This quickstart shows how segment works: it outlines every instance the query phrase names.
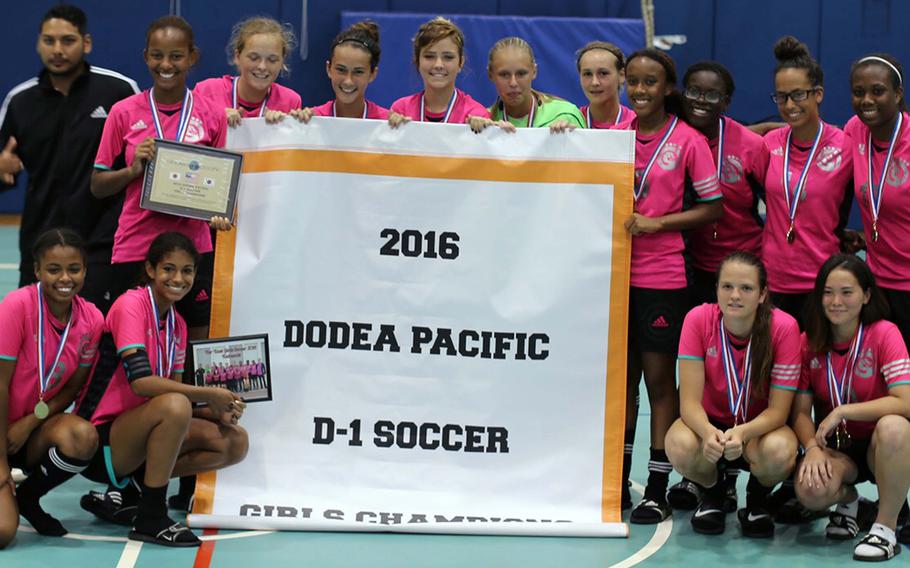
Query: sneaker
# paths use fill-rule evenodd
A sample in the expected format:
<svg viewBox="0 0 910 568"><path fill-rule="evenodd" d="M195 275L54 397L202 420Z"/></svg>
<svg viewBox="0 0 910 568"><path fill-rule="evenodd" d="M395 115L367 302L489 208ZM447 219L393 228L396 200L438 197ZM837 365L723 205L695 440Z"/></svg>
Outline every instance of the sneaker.
<svg viewBox="0 0 910 568"><path fill-rule="evenodd" d="M684 478L681 481L671 486L667 493L666 499L670 506L675 510L693 510L698 506L702 498L703 491L702 487L688 479Z"/></svg>
<svg viewBox="0 0 910 568"><path fill-rule="evenodd" d="M105 492L91 491L87 494L82 496L80 500L81 508L101 519L112 523L127 526L132 526L138 509L137 503L123 503L121 491L111 491Z"/></svg>
<svg viewBox="0 0 910 568"><path fill-rule="evenodd" d="M737 514L740 524L743 536L750 538L769 538L773 537L775 528L773 518L766 508L758 507L754 507L750 508L746 507L739 510Z"/></svg>
<svg viewBox="0 0 910 568"><path fill-rule="evenodd" d="M901 545L893 543L878 535L869 533L855 546L853 556L854 560L876 562L889 560L901 552Z"/></svg>
<svg viewBox="0 0 910 568"><path fill-rule="evenodd" d="M699 505L693 514L690 522L694 531L701 534L713 535L722 534L725 530L726 517L727 513L725 509L725 497L718 498L707 491Z"/></svg>
<svg viewBox="0 0 910 568"><path fill-rule="evenodd" d="M200 546L201 542L197 536L186 526L181 523L173 523L160 530L154 532L142 530L135 528L129 533L128 539L145 542L171 547L196 547Z"/></svg>
<svg viewBox="0 0 910 568"><path fill-rule="evenodd" d="M672 514L672 510L664 498L654 499L644 497L632 511L630 515L630 522L634 524L657 524L665 520Z"/></svg>

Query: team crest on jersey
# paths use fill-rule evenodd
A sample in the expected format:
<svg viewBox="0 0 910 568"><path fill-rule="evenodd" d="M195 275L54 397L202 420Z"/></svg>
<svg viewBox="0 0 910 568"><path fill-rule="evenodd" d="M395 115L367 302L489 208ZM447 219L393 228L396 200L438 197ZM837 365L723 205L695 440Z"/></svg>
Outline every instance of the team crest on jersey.
<svg viewBox="0 0 910 568"><path fill-rule="evenodd" d="M190 118L185 137L185 142L194 143L203 139L205 130L203 122L198 117L194 116Z"/></svg>
<svg viewBox="0 0 910 568"><path fill-rule="evenodd" d="M871 378L873 376L875 369L874 358L873 353L871 348L867 348L861 355L856 364L854 375L856 378L865 379Z"/></svg>
<svg viewBox="0 0 910 568"><path fill-rule="evenodd" d="M832 146L825 146L819 150L816 162L817 167L823 171L829 173L834 171L839 168L842 162L842 149Z"/></svg>
<svg viewBox="0 0 910 568"><path fill-rule="evenodd" d="M859 143L857 147L860 155L865 155L866 145L865 143Z"/></svg>
<svg viewBox="0 0 910 568"><path fill-rule="evenodd" d="M660 168L666 171L671 171L676 168L681 152L681 147L677 144L668 141L664 146L659 157L658 156L657 163Z"/></svg>
<svg viewBox="0 0 910 568"><path fill-rule="evenodd" d="M724 159L721 175L721 181L726 184L735 184L742 180L744 176L744 169L741 161L736 155L727 155Z"/></svg>
<svg viewBox="0 0 910 568"><path fill-rule="evenodd" d="M86 360L91 359L95 356L96 348L92 344L91 340L92 338L90 333L86 333L80 338L79 347L77 352L80 360Z"/></svg>
<svg viewBox="0 0 910 568"><path fill-rule="evenodd" d="M821 367L820 363L817 357L815 357L811 359L810 364L810 368L813 369L820 369Z"/></svg>
<svg viewBox="0 0 910 568"><path fill-rule="evenodd" d="M889 168L886 183L891 186L897 188L903 186L907 181L910 174L910 164L900 156L893 156L891 164Z"/></svg>
<svg viewBox="0 0 910 568"><path fill-rule="evenodd" d="M715 346L711 346L707 348L706 352L706 356L714 358L716 358L718 353L717 350Z"/></svg>
<svg viewBox="0 0 910 568"><path fill-rule="evenodd" d="M54 370L53 376L50 379L48 383L47 390L53 389L60 384L62 379L66 372L66 364L64 360L59 360Z"/></svg>

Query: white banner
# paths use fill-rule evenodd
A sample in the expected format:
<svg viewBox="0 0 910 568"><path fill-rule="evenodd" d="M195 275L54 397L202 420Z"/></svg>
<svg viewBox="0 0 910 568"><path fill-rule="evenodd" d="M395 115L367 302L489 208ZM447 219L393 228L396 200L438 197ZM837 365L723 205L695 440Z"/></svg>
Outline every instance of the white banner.
<svg viewBox="0 0 910 568"><path fill-rule="evenodd" d="M245 153L236 232L219 235L212 336L269 334L274 401L250 404L241 422L250 434L250 452L243 463L201 478L191 525L257 529L378 530L456 533L626 535L619 510L624 415L629 239L621 224L631 213L634 139L630 132L580 131L552 135L544 128L509 134L491 127L478 136L463 126L410 123L395 131L379 121L315 118L306 126L288 118L275 127L250 119L230 134L229 147Z"/></svg>

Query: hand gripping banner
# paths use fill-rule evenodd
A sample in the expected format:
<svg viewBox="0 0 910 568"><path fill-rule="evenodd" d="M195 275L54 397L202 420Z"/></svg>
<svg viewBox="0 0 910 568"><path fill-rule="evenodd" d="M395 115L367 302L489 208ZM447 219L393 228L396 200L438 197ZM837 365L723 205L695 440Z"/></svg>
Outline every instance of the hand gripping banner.
<svg viewBox="0 0 910 568"><path fill-rule="evenodd" d="M268 333L274 400L250 405L240 423L249 431L250 449L243 463L200 477L191 525L199 527L306 530L394 531L482 534L627 535L619 513L623 443L630 238L622 225L632 210L634 140L631 132L579 130L558 135L539 128L506 133L493 126L477 135L464 126L409 123L394 130L381 121L315 118L307 125L288 118L276 126L252 119L230 133L228 148L245 153L235 230L218 236L211 337Z"/></svg>

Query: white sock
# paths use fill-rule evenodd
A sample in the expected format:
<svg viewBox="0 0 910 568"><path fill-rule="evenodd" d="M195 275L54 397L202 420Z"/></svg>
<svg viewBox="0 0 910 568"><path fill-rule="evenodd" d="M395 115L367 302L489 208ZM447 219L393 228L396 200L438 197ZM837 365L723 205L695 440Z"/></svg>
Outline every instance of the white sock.
<svg viewBox="0 0 910 568"><path fill-rule="evenodd" d="M893 545L897 543L895 531L891 529L886 526L879 523L874 523L870 529L869 534L874 534L881 537L889 542Z"/></svg>

